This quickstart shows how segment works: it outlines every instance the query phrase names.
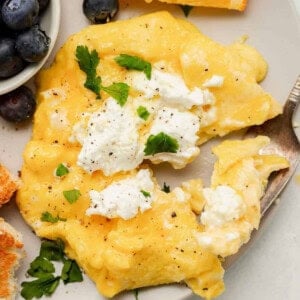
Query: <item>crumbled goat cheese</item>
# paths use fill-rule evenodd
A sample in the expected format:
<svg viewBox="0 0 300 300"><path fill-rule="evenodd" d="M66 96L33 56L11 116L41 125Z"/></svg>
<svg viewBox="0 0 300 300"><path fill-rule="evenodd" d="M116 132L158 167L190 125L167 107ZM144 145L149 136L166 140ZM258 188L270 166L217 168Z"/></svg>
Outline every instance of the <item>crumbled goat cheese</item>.
<svg viewBox="0 0 300 300"><path fill-rule="evenodd" d="M78 157L78 165L88 172L92 172L98 170L102 170L105 175L108 176L120 171L130 170L135 168L143 161L143 151L140 146L139 141L139 136L137 126L136 117L130 108L122 107L113 99L109 98L103 107L92 114L88 123L87 134L83 140L82 145L82 149Z"/></svg>
<svg viewBox="0 0 300 300"><path fill-rule="evenodd" d="M133 177L121 180L110 185L100 192L99 191L91 190L89 194L92 201L90 207L86 212L87 215L101 215L110 218L115 218L119 217L127 220L136 216L139 210L142 213L150 208L154 198L154 185L149 170L141 170ZM144 192L149 193L149 195L142 193Z"/></svg>
<svg viewBox="0 0 300 300"><path fill-rule="evenodd" d="M203 189L203 193L206 200L204 211L201 215L201 223L208 227L221 227L227 222L233 221L240 218L244 214L246 210L246 206L241 196L237 194L235 190L228 186L223 186L221 185L214 189L210 188Z"/></svg>

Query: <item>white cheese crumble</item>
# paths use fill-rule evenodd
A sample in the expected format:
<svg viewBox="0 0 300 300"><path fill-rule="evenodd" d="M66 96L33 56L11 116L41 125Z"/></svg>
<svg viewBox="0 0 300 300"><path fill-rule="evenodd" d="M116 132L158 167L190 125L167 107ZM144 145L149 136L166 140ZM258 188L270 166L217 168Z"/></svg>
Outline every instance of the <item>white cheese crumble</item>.
<svg viewBox="0 0 300 300"><path fill-rule="evenodd" d="M139 136L136 122L137 118L133 113L130 108L122 107L113 99L110 97L102 108L92 114L88 123L87 134L83 140L81 151L79 155L77 164L89 173L98 170L102 170L105 175L108 176L120 171L132 170L138 166L143 161L143 151L139 144Z"/></svg>
<svg viewBox="0 0 300 300"><path fill-rule="evenodd" d="M222 87L224 82L224 77L219 75L213 75L212 77L204 82L202 86L205 88L220 87Z"/></svg>
<svg viewBox="0 0 300 300"><path fill-rule="evenodd" d="M165 105L185 108L188 109L196 105L201 105L210 104L214 101L214 97L209 91L200 89L201 88L196 87L191 90L187 87L183 79L179 75L173 74L166 72L153 68L152 73L151 80L148 80L142 73L138 72L134 72L132 75L132 81L131 83L134 89L138 91L143 92L145 97L151 99L149 98L159 97L164 104Z"/></svg>
<svg viewBox="0 0 300 300"><path fill-rule="evenodd" d="M169 153L165 152L156 154L152 156L147 156L145 157L155 163L158 163L166 161L170 163L173 167L177 169L182 168L190 161L199 154L199 148L195 146L198 139L197 133L200 127L200 122L197 116L190 112L182 112L177 109L173 108L164 107L158 111L156 116L151 127L149 135L156 135L162 132L176 139L178 143L179 147L177 153Z"/></svg>
<svg viewBox="0 0 300 300"><path fill-rule="evenodd" d="M110 185L100 192L92 190L89 193L92 203L85 213L88 215L101 215L110 218L115 218L119 217L127 220L136 216L139 210L142 213L150 208L154 198L154 185L149 170L141 170L133 177L121 180ZM145 195L143 192L150 193Z"/></svg>
<svg viewBox="0 0 300 300"><path fill-rule="evenodd" d="M176 198L179 202L185 202L189 200L190 196L190 194L184 192L182 188L178 187L177 187L173 189L173 193L175 194Z"/></svg>
<svg viewBox="0 0 300 300"><path fill-rule="evenodd" d="M235 190L228 186L221 185L214 189L210 188L203 189L203 194L206 200L204 211L201 215L201 223L209 228L210 227L221 227L226 223L240 218L244 214L246 210L246 206L241 196L237 194Z"/></svg>

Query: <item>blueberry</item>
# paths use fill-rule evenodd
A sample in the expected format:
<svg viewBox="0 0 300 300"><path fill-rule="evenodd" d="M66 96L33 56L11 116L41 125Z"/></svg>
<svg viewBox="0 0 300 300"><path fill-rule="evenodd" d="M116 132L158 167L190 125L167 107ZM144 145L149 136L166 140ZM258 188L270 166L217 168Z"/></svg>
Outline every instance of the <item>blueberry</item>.
<svg viewBox="0 0 300 300"><path fill-rule="evenodd" d="M0 116L6 120L12 122L16 122L16 123L24 121L32 117L35 110L36 106L35 98L31 90L25 86L22 86L17 89L7 94L0 96Z"/></svg>
<svg viewBox="0 0 300 300"><path fill-rule="evenodd" d="M44 11L47 7L50 1L48 0L38 0L39 4L39 8L40 12Z"/></svg>
<svg viewBox="0 0 300 300"><path fill-rule="evenodd" d="M15 42L13 39L9 38L0 38L0 78L5 78L10 77L20 72L25 66L25 64L21 57L20 58L15 49Z"/></svg>
<svg viewBox="0 0 300 300"><path fill-rule="evenodd" d="M39 5L38 0L5 0L2 6L1 12L2 14L2 18L5 24L10 28L14 30L23 30L30 27L37 22L36 21L39 12Z"/></svg>
<svg viewBox="0 0 300 300"><path fill-rule="evenodd" d="M50 38L41 30L37 24L28 30L22 33L17 37L16 44L16 48L18 52L23 59L28 62L38 62L45 57L48 51L50 42Z"/></svg>
<svg viewBox="0 0 300 300"><path fill-rule="evenodd" d="M83 10L86 17L93 23L106 23L110 21L117 14L119 7L119 5L118 0L84 0L83 5Z"/></svg>

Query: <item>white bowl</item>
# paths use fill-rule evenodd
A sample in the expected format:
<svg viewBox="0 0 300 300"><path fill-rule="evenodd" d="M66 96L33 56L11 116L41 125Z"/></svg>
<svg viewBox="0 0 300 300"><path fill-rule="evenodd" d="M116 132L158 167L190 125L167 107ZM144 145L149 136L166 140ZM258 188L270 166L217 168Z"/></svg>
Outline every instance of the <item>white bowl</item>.
<svg viewBox="0 0 300 300"><path fill-rule="evenodd" d="M42 16L40 24L41 24L41 29L44 30L51 40L48 52L46 56L43 60L38 63L33 63L29 64L26 68L16 75L7 79L0 79L0 95L5 94L17 88L26 82L36 74L46 62L53 48L58 34L60 22L60 0L50 0L49 5Z"/></svg>

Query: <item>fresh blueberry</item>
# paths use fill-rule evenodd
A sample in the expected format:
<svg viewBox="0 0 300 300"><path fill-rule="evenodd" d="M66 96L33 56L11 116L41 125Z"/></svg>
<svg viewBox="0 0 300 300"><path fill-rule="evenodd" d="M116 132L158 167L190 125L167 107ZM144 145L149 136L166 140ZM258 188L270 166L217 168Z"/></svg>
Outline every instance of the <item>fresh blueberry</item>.
<svg viewBox="0 0 300 300"><path fill-rule="evenodd" d="M13 39L9 38L0 38L0 78L7 78L12 76L20 72L25 66L25 64L21 57L18 54L15 49L15 42Z"/></svg>
<svg viewBox="0 0 300 300"><path fill-rule="evenodd" d="M23 59L28 62L38 62L45 57L48 51L50 42L50 38L41 30L37 24L28 30L22 33L17 37L16 44L16 48L18 52Z"/></svg>
<svg viewBox="0 0 300 300"><path fill-rule="evenodd" d="M50 1L48 0L38 0L39 4L39 8L40 12L44 11L47 7Z"/></svg>
<svg viewBox="0 0 300 300"><path fill-rule="evenodd" d="M18 123L26 120L32 117L36 107L36 103L35 98L31 90L25 86L22 86L17 89L7 94L0 96L0 116L4 118L5 120Z"/></svg>
<svg viewBox="0 0 300 300"><path fill-rule="evenodd" d="M2 14L2 18L5 24L10 28L14 30L23 30L28 28L35 24L37 17L39 13L39 4L38 0L5 0L2 6L1 12Z"/></svg>
<svg viewBox="0 0 300 300"><path fill-rule="evenodd" d="M83 11L86 17L93 23L106 23L111 21L117 13L119 8L119 4L118 0L84 0L83 5Z"/></svg>

